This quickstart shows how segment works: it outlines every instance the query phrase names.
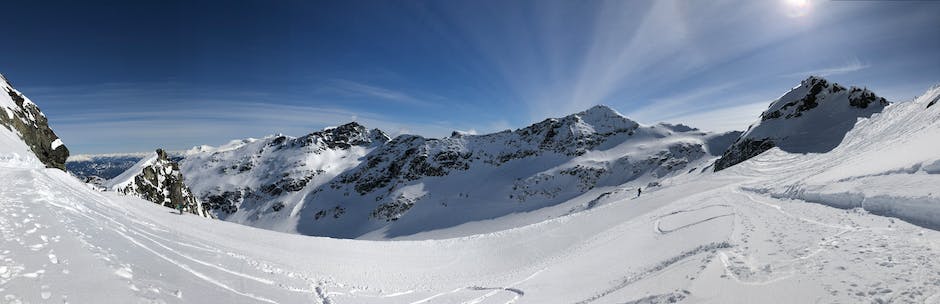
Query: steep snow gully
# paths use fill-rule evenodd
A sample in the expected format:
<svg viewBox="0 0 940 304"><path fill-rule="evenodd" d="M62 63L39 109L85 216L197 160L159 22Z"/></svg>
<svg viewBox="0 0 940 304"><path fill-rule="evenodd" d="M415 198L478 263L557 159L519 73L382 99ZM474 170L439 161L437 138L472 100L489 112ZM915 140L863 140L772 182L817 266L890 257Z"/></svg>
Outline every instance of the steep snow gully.
<svg viewBox="0 0 940 304"><path fill-rule="evenodd" d="M174 303L783 303L935 303L940 301L940 232L874 213L914 220L937 209L940 120L940 108L927 106L940 90L934 88L916 101L889 105L883 111L860 119L839 145L826 153L790 153L776 147L718 172L700 169L665 179L639 197L627 185L611 186L550 207L551 212L530 211L450 228L474 230L473 225L496 225L507 229L452 238L442 234L417 234L414 240L372 241L314 237L282 233L176 212L143 199L95 190L59 169L45 168L11 132L0 130L0 225L0 299L5 303L67 302L72 303L131 302ZM832 197L863 197L861 205L842 205ZM538 222L524 217L556 214ZM894 201L878 200L874 197L897 197ZM825 204L806 203L812 197Z"/></svg>

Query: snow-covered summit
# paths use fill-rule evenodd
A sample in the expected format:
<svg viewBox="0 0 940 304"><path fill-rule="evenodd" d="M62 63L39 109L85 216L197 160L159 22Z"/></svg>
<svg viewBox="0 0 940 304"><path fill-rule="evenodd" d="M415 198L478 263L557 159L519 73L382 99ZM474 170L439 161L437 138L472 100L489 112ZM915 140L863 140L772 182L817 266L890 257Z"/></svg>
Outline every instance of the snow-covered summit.
<svg viewBox="0 0 940 304"><path fill-rule="evenodd" d="M208 209L221 219L267 228L274 229L283 223L285 215L281 211L289 212L296 202L311 189L331 179L345 170L358 164L361 157L390 139L382 130L367 128L355 122L327 128L299 137L294 137L278 134L259 139L236 140L218 147L203 146L195 147L185 153L181 165L187 183L201 200L205 202Z"/></svg>
<svg viewBox="0 0 940 304"><path fill-rule="evenodd" d="M69 151L62 141L49 127L46 117L40 110L36 104L20 92L13 88L12 84L2 75L0 76L0 101L0 127L20 138L29 148L34 155L47 167L65 170L65 162L69 155ZM21 157L25 157L17 153Z"/></svg>
<svg viewBox="0 0 940 304"><path fill-rule="evenodd" d="M305 234L348 238L355 237L380 238L409 235L520 212L530 212L555 205L594 190L632 183L633 187L654 184L663 179L699 167L700 163L724 151L720 135L658 125L643 126L605 106L596 106L584 111L558 118L550 118L520 129L480 135L460 133L444 138L429 138L413 135L400 135L364 156L362 162L306 195L292 216L293 227L287 227L287 231ZM569 206L564 212L582 207Z"/></svg>
<svg viewBox="0 0 940 304"><path fill-rule="evenodd" d="M718 171L748 159L774 147L778 147L788 152L805 153L820 153L829 151L838 146L847 132L853 128L859 118L867 118L881 111L888 105L888 101L865 88L852 87L847 88L817 76L811 76L770 104L767 110L760 115L760 120L752 125L715 164L715 170Z"/></svg>

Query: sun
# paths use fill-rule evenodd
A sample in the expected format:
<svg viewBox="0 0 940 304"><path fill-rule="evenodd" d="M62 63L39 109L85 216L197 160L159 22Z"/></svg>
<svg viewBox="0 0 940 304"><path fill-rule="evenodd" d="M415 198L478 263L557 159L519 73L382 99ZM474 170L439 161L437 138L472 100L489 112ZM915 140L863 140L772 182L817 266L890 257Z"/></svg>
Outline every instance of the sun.
<svg viewBox="0 0 940 304"><path fill-rule="evenodd" d="M785 11L788 16L796 18L808 15L812 9L812 5L811 0L783 0L785 5Z"/></svg>
<svg viewBox="0 0 940 304"><path fill-rule="evenodd" d="M785 0L788 5L795 8L803 8L808 6L809 4L809 0Z"/></svg>

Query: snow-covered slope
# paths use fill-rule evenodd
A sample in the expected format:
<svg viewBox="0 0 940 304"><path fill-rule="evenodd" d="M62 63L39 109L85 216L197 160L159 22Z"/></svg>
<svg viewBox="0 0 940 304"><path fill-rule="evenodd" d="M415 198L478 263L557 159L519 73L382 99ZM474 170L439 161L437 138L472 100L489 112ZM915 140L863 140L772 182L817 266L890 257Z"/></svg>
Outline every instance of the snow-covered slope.
<svg viewBox="0 0 940 304"><path fill-rule="evenodd" d="M841 208L861 208L874 213L896 217L931 228L940 228L940 169L940 108L929 104L940 99L940 87L934 87L913 101L893 104L868 119L862 119L851 131L847 132L841 144L828 153L803 155L784 153L775 149L754 160L763 164L759 174L771 174L780 176L775 182L761 185L753 185L755 189L780 197L793 198L821 203Z"/></svg>
<svg viewBox="0 0 940 304"><path fill-rule="evenodd" d="M167 212L167 208L130 196L93 190L61 170L46 168L17 134L0 128L0 265L0 295L3 302L136 303L750 303L937 303L940 299L940 232L864 211L898 210L904 219L937 218L938 169L940 134L940 107L930 105L940 99L940 87L911 102L894 104L854 125L834 148L824 153L791 153L777 146L717 173L701 169L654 180L655 167L625 185L655 182L662 184L636 198L632 191L609 191L588 202L584 195L538 210L475 222L484 226L534 213L543 219L494 232L447 239L390 242L336 239L287 234ZM435 189L434 178L450 178L488 166L518 170L512 162L568 164L610 159L603 154L634 155L640 160L686 143L714 143L722 139L671 125L633 127L633 135L616 135L583 146L538 150L533 154L495 164L466 160L469 169L447 167L446 175L408 180L408 175L393 175L388 186L405 179L401 189L422 183L426 189ZM410 166L421 152L443 151L444 141L460 143L475 155L505 151L494 143L526 145L522 129L500 135L495 143L484 140L496 135L410 140L422 144L390 143L371 152L417 149L406 164ZM573 129L539 129L542 138L574 134L585 134ZM848 210L827 207L859 197L861 203ZM575 210L545 220L543 210ZM356 169L381 170L384 160L369 168L364 160ZM466 222L453 230L475 231L478 227ZM703 158L685 165L698 168L711 160ZM417 204L396 222L403 222L422 205ZM401 172L428 173L427 166L415 172L404 165ZM335 190L355 190L355 183L348 183ZM598 131L593 119L579 118ZM610 142L616 136L629 138L619 143ZM500 179L496 173L477 177ZM387 186L376 186L373 191L387 191Z"/></svg>
<svg viewBox="0 0 940 304"><path fill-rule="evenodd" d="M12 85L4 76L0 75L0 100L0 128L16 135L45 166L65 170L65 161L70 153L61 140L49 127L45 116L36 105L20 92L14 89ZM13 146L18 144L4 143Z"/></svg>
<svg viewBox="0 0 940 304"><path fill-rule="evenodd" d="M858 211L848 211L787 199L779 199L740 188L745 185L772 183L777 175L761 173L766 155L794 155L777 149L717 174L708 173L631 199L632 193L609 194L610 203L585 211L509 230L452 239L390 242L332 239L279 233L221 221L206 221L194 216L169 214L163 207L129 196L95 192L62 171L42 168L0 168L0 206L0 288L5 302L135 303L140 302L191 303L755 303L935 303L940 297L936 274L940 272L940 233Z"/></svg>
<svg viewBox="0 0 940 304"><path fill-rule="evenodd" d="M160 148L154 153L143 158L123 173L101 184L106 189L128 195L133 195L166 207L177 209L201 216L211 218L213 217L185 184L183 175L180 171L178 163L169 159L166 152Z"/></svg>
<svg viewBox="0 0 940 304"><path fill-rule="evenodd" d="M793 153L821 153L830 151L841 143L846 133L853 128L858 118L868 117L881 111L889 104L885 99L864 88L851 87L847 88L819 77L811 76L770 104L769 108L760 115L760 121L754 123L748 129L715 164L715 170L719 171L748 159L774 147Z"/></svg>
<svg viewBox="0 0 940 304"><path fill-rule="evenodd" d="M199 146L184 153L181 168L187 184L212 213L221 219L263 228L284 230L285 220L297 203L313 189L328 181L348 168L356 166L362 157L388 140L388 136L378 129L370 130L356 123L350 123L296 138L282 135L277 135L259 139L238 140L219 147Z"/></svg>

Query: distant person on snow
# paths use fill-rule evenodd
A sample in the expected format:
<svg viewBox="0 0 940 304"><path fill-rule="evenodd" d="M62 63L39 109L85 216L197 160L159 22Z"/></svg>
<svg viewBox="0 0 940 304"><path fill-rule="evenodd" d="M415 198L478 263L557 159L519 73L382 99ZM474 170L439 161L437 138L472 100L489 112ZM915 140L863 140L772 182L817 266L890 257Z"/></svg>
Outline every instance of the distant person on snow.
<svg viewBox="0 0 940 304"><path fill-rule="evenodd" d="M179 212L179 215L182 215L183 213L183 205L181 204L177 204L177 208Z"/></svg>
<svg viewBox="0 0 940 304"><path fill-rule="evenodd" d="M637 192L638 190L637 195L637 197L641 197L640 196L642 192L641 188L638 187Z"/></svg>

